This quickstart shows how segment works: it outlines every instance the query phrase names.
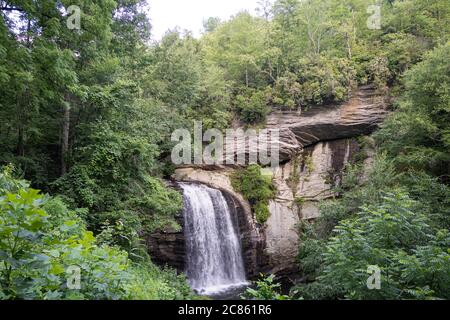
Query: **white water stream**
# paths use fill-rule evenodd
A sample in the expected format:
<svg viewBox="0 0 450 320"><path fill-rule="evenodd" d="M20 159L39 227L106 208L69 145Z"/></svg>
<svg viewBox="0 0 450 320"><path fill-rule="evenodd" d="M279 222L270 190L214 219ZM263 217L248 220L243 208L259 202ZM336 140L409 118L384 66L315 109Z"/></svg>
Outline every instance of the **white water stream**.
<svg viewBox="0 0 450 320"><path fill-rule="evenodd" d="M191 287L199 293L206 295L214 295L235 288L247 285L239 234L233 222L227 202L220 191L203 185L181 184L184 194L184 215L187 256L186 273Z"/></svg>

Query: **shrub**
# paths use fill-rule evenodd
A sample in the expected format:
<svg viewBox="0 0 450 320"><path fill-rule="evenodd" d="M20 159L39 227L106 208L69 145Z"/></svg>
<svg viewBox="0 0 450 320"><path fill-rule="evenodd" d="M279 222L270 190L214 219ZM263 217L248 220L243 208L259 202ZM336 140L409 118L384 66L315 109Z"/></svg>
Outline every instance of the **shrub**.
<svg viewBox="0 0 450 320"><path fill-rule="evenodd" d="M256 289L248 288L245 292L242 297L243 299L260 300L290 300L289 296L285 295L281 295L279 292L280 284L274 282L274 275L272 275L265 277L261 273L260 280L256 281Z"/></svg>
<svg viewBox="0 0 450 320"><path fill-rule="evenodd" d="M268 177L261 174L261 168L259 165L253 164L244 169L236 171L232 176L231 179L233 187L236 191L241 193L249 202L255 214L257 221L262 224L266 222L270 215L268 207L269 201L274 198L276 194L276 190L271 178Z"/></svg>
<svg viewBox="0 0 450 320"><path fill-rule="evenodd" d="M259 202L254 206L254 210L256 218L256 219L259 223L263 224L267 221L270 216L270 212L267 203L263 202Z"/></svg>
<svg viewBox="0 0 450 320"><path fill-rule="evenodd" d="M323 254L323 268L318 277L316 285L331 287L336 291L341 292L341 297L353 299L377 299L448 298L450 282L450 255L448 251L450 236L448 230L434 231L425 215L417 211L418 204L402 192L385 194L382 204L370 206L363 206L358 214L354 217L341 221L334 231L333 237L326 243L326 248ZM367 267L374 265L381 269L381 290L369 290L365 284L368 278ZM308 286L303 289L308 292Z"/></svg>
<svg viewBox="0 0 450 320"><path fill-rule="evenodd" d="M5 299L129 299L176 299L185 298L190 295L186 282L180 277L174 276L172 272L160 271L149 263L139 265L132 262L128 257L128 253L116 247L100 244L91 232L86 230L85 224L76 211L71 213L60 199L52 199L29 187L26 182L13 180L8 170L0 174L0 257L2 262L0 266L0 298ZM73 266L80 268L81 284L80 290L68 288L68 268Z"/></svg>
<svg viewBox="0 0 450 320"><path fill-rule="evenodd" d="M241 119L244 123L253 125L258 124L264 123L269 112L270 112L270 108L267 105L266 99L264 91L257 91L249 90L237 96L236 97L235 104Z"/></svg>

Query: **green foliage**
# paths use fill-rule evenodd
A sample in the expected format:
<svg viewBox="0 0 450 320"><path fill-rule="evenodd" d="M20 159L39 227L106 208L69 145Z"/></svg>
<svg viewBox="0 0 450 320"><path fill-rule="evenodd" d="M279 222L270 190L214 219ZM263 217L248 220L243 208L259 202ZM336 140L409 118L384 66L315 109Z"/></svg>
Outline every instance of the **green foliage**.
<svg viewBox="0 0 450 320"><path fill-rule="evenodd" d="M422 56L425 52L427 48L425 44L418 42L413 35L406 33L399 32L397 33L389 33L381 40L385 43L388 62L388 66L384 65L385 81L390 76L397 78L401 77L404 73L414 65L419 62ZM387 66L389 70L385 70ZM391 75L388 74L389 71Z"/></svg>
<svg viewBox="0 0 450 320"><path fill-rule="evenodd" d="M149 232L167 227L177 227L173 217L181 211L181 197L177 192L167 189L158 178L149 175L160 170L156 160L164 146L159 142L170 134L170 127L160 120L158 124L152 122L157 118L140 123L137 119L128 123L122 122L120 126L121 131L115 130L108 124L99 124L85 139L91 142L85 146L81 145L77 147L74 159L76 163L67 174L54 183L55 188L67 198L74 206L88 209L91 213L88 218L89 227L93 230L99 231L104 224L121 225L120 236L115 237L117 243L130 250L139 243L138 234L143 231ZM129 107L138 116L142 113L141 106L151 115L153 111L153 106L141 105ZM159 130L159 136L155 135L155 130Z"/></svg>
<svg viewBox="0 0 450 320"><path fill-rule="evenodd" d="M198 89L201 73L201 65L200 58L198 54L198 43L188 34L184 38L177 32L170 32L165 35L160 43L154 50L151 57L156 62L149 66L146 77L150 83L146 83L147 94L157 98L171 106L178 107L191 104L198 98L199 88Z"/></svg>
<svg viewBox="0 0 450 320"><path fill-rule="evenodd" d="M338 191L343 195L341 199L324 202L321 206L321 216L315 224L303 226L298 259L302 271L308 282L295 288L299 295L308 299L335 299L339 298L360 299L429 299L433 298L448 299L449 273L449 188L447 184L448 169L447 148L444 137L448 126L447 98L448 76L448 45L444 45L427 54L423 61L410 69L405 76L405 91L396 111L382 126L375 136L379 150L370 173L362 172L360 167L348 167ZM366 285L368 265L381 268L381 290L368 290Z"/></svg>
<svg viewBox="0 0 450 320"><path fill-rule="evenodd" d="M302 226L299 261L303 274L309 281L300 292L304 298L381 298L413 298L446 297L445 233L438 228L450 229L449 194L449 62L450 7L447 0L415 0L391 1L382 7L382 30L367 29L367 8L373 0L317 1L278 0L272 5L262 3L261 18L242 12L225 21L212 18L205 22L205 34L197 40L188 32L169 31L160 42L151 43L145 1L79 0L82 24L79 32L67 28L65 10L72 2L39 1L3 1L0 17L0 164L15 164L0 175L0 201L2 209L2 237L1 296L15 298L88 298L113 299L134 297L148 299L186 297L189 291L185 282L173 273L134 264L148 259L140 237L147 232L179 229L174 219L181 207L181 195L165 187L160 178L171 174L169 134L195 120L202 120L204 128L226 129L235 118L248 125L263 125L272 108L292 110L342 102L350 97L355 86L372 83L381 93L403 94L396 102L396 110L374 136L379 149L371 174L359 166L349 166L336 192L341 197L321 204L321 216L315 224ZM272 182L261 174L259 166L251 166L234 174L233 187L248 199L259 223L263 223L269 218L268 201L276 195ZM357 252L356 264L376 263L348 239L352 233L364 236L365 249L379 255L385 278L392 283L385 291L366 293L359 287L364 270L350 276L350 261L327 251L331 247ZM411 223L411 212L427 221L410 228L419 235L424 232L428 240L422 243L380 245L377 241L386 236L383 230L403 231L399 223ZM89 275L85 288L77 292L65 290L62 268L76 261ZM55 198L43 197L22 181L11 179L12 171L31 181L33 187L59 195ZM370 220L389 209L393 216L384 220ZM347 281L337 287L331 279L335 276ZM337 225L343 236L331 234ZM335 275L330 267L339 264ZM299 177L289 182L295 186Z"/></svg>
<svg viewBox="0 0 450 320"><path fill-rule="evenodd" d="M401 175L400 183L405 186L411 197L417 200L420 206L420 210L429 217L432 225L436 228L441 228L450 229L450 187L440 181L440 179L429 175L423 172L413 171L412 172Z"/></svg>
<svg viewBox="0 0 450 320"><path fill-rule="evenodd" d="M50 184L69 171L76 176L82 176L88 186L82 200L92 204L94 178L85 176L90 169L85 167L88 156L84 153L110 146L116 153L136 152L151 164L152 177L165 174L165 159L169 147L166 130L183 125L183 120L202 119L205 128L227 129L235 113L247 124L262 124L271 107L291 109L343 101L348 98L356 85L374 82L381 90L401 79L402 74L422 59L423 52L448 41L448 5L445 0L427 1L395 1L383 8L382 31L370 30L366 27L368 0L352 0L345 4L337 0L311 1L279 0L272 5L264 4L264 18L254 17L243 11L227 21L209 20L204 36L195 40L191 34L176 31L168 32L159 43L148 44L150 24L144 13L144 1L100 1L83 0L79 2L85 21L79 34L68 29L61 9L53 2L41 7L38 3L19 2L13 7L25 13L18 18L24 27L29 17L32 22L30 30L13 28L14 20L7 11L2 11L0 22L0 80L4 84L0 104L0 117L5 120L0 129L0 160L3 164L14 163L33 184L46 191L59 191ZM416 124L426 133L436 133L425 117ZM411 161L421 162L430 150L422 149ZM68 125L69 140L62 136L61 124ZM108 138L115 144L131 145L129 151L118 145L108 145ZM94 136L97 129L103 133L103 137ZM63 115L65 107L70 107L69 115ZM143 162L127 162L140 167ZM435 153L433 157L443 157L443 153ZM131 165L122 169L131 171ZM154 139L162 132L161 139ZM443 132L442 141L448 136Z"/></svg>
<svg viewBox="0 0 450 320"><path fill-rule="evenodd" d="M405 195L401 193L385 195L383 205L372 207L363 207L355 219L343 220L335 229L335 235L327 244L324 260L325 267L318 280L341 290L346 298L359 299L391 299L416 298L413 292L428 290L431 296L443 298L448 298L449 272L450 264L448 248L450 238L447 230L438 231L437 235L433 233L426 216L414 210L415 203ZM368 290L365 283L368 277L366 271L370 265L377 265L382 269L381 290ZM433 259L429 261L425 252L433 252Z"/></svg>
<svg viewBox="0 0 450 320"><path fill-rule="evenodd" d="M405 85L406 93L399 105L398 111L383 124L382 128L375 136L382 149L387 151L391 156L395 156L396 163L400 169L408 169L425 170L438 176L449 174L448 169L450 161L448 150L450 145L448 137L450 116L450 97L448 90L450 83L449 69L450 43L440 47L427 54L424 60L406 73L405 78ZM393 133L397 138L392 142Z"/></svg>
<svg viewBox="0 0 450 320"><path fill-rule="evenodd" d="M266 23L263 19L252 17L248 12L240 12L228 22L220 24L213 32L206 34L203 40L205 58L207 62L218 66L224 70L225 74L225 79L232 82L235 86L246 87L258 87L264 83L264 75L261 69L261 63L264 59L265 47L265 31L267 30Z"/></svg>
<svg viewBox="0 0 450 320"><path fill-rule="evenodd" d="M302 97L302 89L301 85L297 81L297 76L293 73L289 72L284 75L279 77L278 77L272 89L271 87L268 88L269 94L269 100L274 107L287 109L292 110L301 105Z"/></svg>
<svg viewBox="0 0 450 320"><path fill-rule="evenodd" d="M0 255L2 259L0 267L0 296L4 299L44 299L48 300L63 299L177 299L189 297L191 293L184 279L175 275L170 271L160 271L153 266L134 264L128 257L127 253L116 247L99 244L91 232L87 231L83 222L76 212L69 212L61 200L41 195L38 191L27 187L25 182L16 182L6 170L0 174L1 187L0 200ZM67 285L71 275L67 268L76 266L81 269L81 289L70 289Z"/></svg>
<svg viewBox="0 0 450 320"><path fill-rule="evenodd" d="M149 264L151 265L137 265L132 268L132 280L127 285L127 290L129 293L129 299L138 300L182 300L195 298L190 287L189 286L184 275L179 275L173 270L159 270L156 266Z"/></svg>
<svg viewBox="0 0 450 320"><path fill-rule="evenodd" d="M300 209L304 204L306 200L304 199L306 198L300 197L296 197L294 200L294 204L298 206Z"/></svg>
<svg viewBox="0 0 450 320"><path fill-rule="evenodd" d="M263 201L259 201L261 202L258 202L252 207L254 211L256 219L260 224L264 224L269 219L270 215L270 211L267 203Z"/></svg>
<svg viewBox="0 0 450 320"><path fill-rule="evenodd" d="M323 262L323 258L322 256L326 242L325 240L320 238L319 230L316 230L315 225L311 224L307 222L302 222L299 227L299 234L301 238L297 260L301 268L301 272L306 276L308 281L314 281L321 269Z"/></svg>
<svg viewBox="0 0 450 320"><path fill-rule="evenodd" d="M148 233L167 228L178 229L179 227L173 218L180 212L182 204L181 195L177 192L166 188L160 180L147 176L142 177L141 180L136 181L125 179L120 184L119 180L112 179L110 184L103 184L105 180L101 178L93 179L87 175L78 179L70 174L64 179L59 182L64 193L72 199L77 199L75 204L86 208L96 215L88 215L87 220L90 228L98 232L110 226L114 226L114 235L111 240L129 252L139 247L140 239L140 233L144 232ZM83 202L87 194L93 202Z"/></svg>
<svg viewBox="0 0 450 320"><path fill-rule="evenodd" d="M320 56L309 59L301 59L296 67L296 74L289 72L285 75L277 79L274 88L272 100L275 105L292 109L295 107L305 107L311 105L320 105L326 103L343 101L347 99L353 88L354 76L354 72L348 60L336 58L328 58L324 56Z"/></svg>
<svg viewBox="0 0 450 320"><path fill-rule="evenodd" d="M267 277L261 274L260 276L260 280L256 281L256 289L248 288L242 296L243 299L258 300L289 300L289 296L279 294L280 283L274 283L275 277L273 274Z"/></svg>
<svg viewBox="0 0 450 320"><path fill-rule="evenodd" d="M268 208L269 200L273 199L276 194L276 190L271 178L266 176L262 175L260 165L253 164L244 169L236 171L231 178L232 184L234 189L242 194L249 202L255 214L257 221L263 225L269 217L270 213Z"/></svg>
<svg viewBox="0 0 450 320"><path fill-rule="evenodd" d="M265 94L263 91L256 91L248 90L248 93L236 96L235 101L236 109L238 110L239 116L242 121L247 124L263 124L270 110L267 104Z"/></svg>
<svg viewBox="0 0 450 320"><path fill-rule="evenodd" d="M316 281L306 285L296 287L297 293L306 298L320 299L327 298L376 299L448 298L448 271L450 267L449 252L449 231L433 229L428 218L419 211L420 205L401 192L391 194L386 194L379 205L365 206L354 216L340 221L333 232L333 236L327 241L311 238L304 244L300 255L303 271L316 278ZM368 290L366 283L368 277L367 270L368 266L378 266L381 270L381 290ZM431 252L434 258L428 259Z"/></svg>
<svg viewBox="0 0 450 320"><path fill-rule="evenodd" d="M385 94L387 91L387 85L390 80L391 82L391 75L390 71L388 67L388 62L387 58L381 56L377 56L370 61L368 65L368 69L370 77L369 82L373 83L379 92L380 93Z"/></svg>

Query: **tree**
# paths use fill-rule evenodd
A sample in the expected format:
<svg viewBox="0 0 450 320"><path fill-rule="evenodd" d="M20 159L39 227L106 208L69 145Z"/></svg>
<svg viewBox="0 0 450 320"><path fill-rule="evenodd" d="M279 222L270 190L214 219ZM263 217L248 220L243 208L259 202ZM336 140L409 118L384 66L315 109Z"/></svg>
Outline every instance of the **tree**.
<svg viewBox="0 0 450 320"><path fill-rule="evenodd" d="M26 140L37 136L37 132L42 131L42 127L35 125L43 122L56 126L47 132L59 131L57 135L47 140L51 144L57 144L60 154L58 168L62 175L66 172L70 149L71 113L75 112L77 106L76 102L83 90L80 90L80 81L84 81L83 76L87 66L101 55L101 48L106 49L109 35L111 14L115 3L109 0L100 2L82 1L78 4L82 7L82 22L80 32L69 30L62 8L66 3L58 4L51 1L45 1L39 4L31 1L20 2L10 6L5 6L2 11L2 20L5 24L2 30L5 36L11 37L14 41L8 51L15 48L23 52L20 59L27 59L27 64L17 60L15 66L25 66L16 70L24 70L26 77L19 80L24 89L17 88L13 90L21 99L9 96L2 99L14 99L17 109L14 114L19 116L16 123L17 129L17 147L15 153L21 157L25 157L25 153L34 142ZM19 21L15 21L7 12L16 11L20 13ZM14 28L14 22L22 23L26 21L26 29ZM44 120L36 110L41 110L43 115L51 117ZM27 164L23 164L23 169L28 169ZM90 15L95 15L96 19L90 19ZM54 112L55 108L59 108L59 113ZM27 175L32 173L26 171ZM9 60L14 63L14 59Z"/></svg>
<svg viewBox="0 0 450 320"><path fill-rule="evenodd" d="M177 31L167 33L161 41L162 42L151 51L151 59L155 62L148 66L145 78L146 83L143 86L144 90L144 97L151 97L156 98L170 106L179 108L191 105L197 101L199 93L199 86L201 70L201 62L198 54L199 50L199 44L190 34L182 35Z"/></svg>
<svg viewBox="0 0 450 320"><path fill-rule="evenodd" d="M217 28L221 23L221 19L217 17L209 17L209 18L203 21L203 27L205 31L205 33L209 33L215 31Z"/></svg>
<svg viewBox="0 0 450 320"><path fill-rule="evenodd" d="M205 58L207 62L223 68L225 72L226 79L234 82L236 85L248 87L259 87L263 82L260 64L262 59L262 55L265 50L264 44L265 34L264 36L266 22L259 18L255 18L246 12L241 12L234 17L229 22L221 24L214 32L206 35L203 41L204 45Z"/></svg>
<svg viewBox="0 0 450 320"><path fill-rule="evenodd" d="M399 106L399 110L383 125L382 130L375 135L383 149L396 156L396 161L400 168L423 169L440 177L446 182L449 171L450 160L447 150L450 145L448 136L450 116L450 100L447 91L450 80L448 70L448 63L450 56L450 44L446 45L437 48L426 55L424 60L406 73L405 78L406 93ZM397 138L393 141L389 138L395 133Z"/></svg>

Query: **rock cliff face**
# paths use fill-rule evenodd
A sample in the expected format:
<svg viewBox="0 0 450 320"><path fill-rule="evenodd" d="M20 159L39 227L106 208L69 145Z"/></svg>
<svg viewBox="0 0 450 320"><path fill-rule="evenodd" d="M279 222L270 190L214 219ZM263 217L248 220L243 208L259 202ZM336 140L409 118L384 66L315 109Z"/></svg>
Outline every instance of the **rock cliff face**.
<svg viewBox="0 0 450 320"><path fill-rule="evenodd" d="M376 94L375 88L368 86L360 87L354 94L349 101L339 105L318 106L313 107L306 111L277 111L273 112L268 116L266 128L269 136L272 130L279 130L280 162L291 161L303 148L325 141L352 138L362 135L369 134L376 129L379 124L383 121L387 114L386 106L387 102L385 98ZM241 150L232 150L233 146L225 146L226 154L235 154L235 159ZM250 150L246 147L245 152L247 157ZM243 141L237 140L238 144Z"/></svg>
<svg viewBox="0 0 450 320"><path fill-rule="evenodd" d="M295 270L295 266L299 237L297 232L299 223L303 220L315 219L319 216L318 202L336 196L332 188L340 183L343 170L346 164L352 161L361 150L355 137L370 134L387 115L385 100L376 95L371 87L363 87L346 103L335 106L317 107L302 113L294 112L274 112L268 117L267 128L271 130L280 129L280 159L283 163L271 172L277 189L277 197L269 203L270 217L264 226L257 223L246 200L239 194L234 191L229 177L236 168L224 165L180 167L173 176L174 180L203 183L223 191L230 205L236 212L239 221L245 261L248 275L252 277L261 272L284 274L288 274ZM174 234L152 235L149 239L149 249L156 260L182 269L184 260L182 233Z"/></svg>
<svg viewBox="0 0 450 320"><path fill-rule="evenodd" d="M295 265L294 261L297 253L298 243L298 236L297 232L299 221L314 219L319 216L318 202L322 200L336 196L332 188L340 183L342 171L346 164L350 162L359 150L358 143L353 139L343 139L327 142L320 142L312 147L307 147L291 161L281 166L274 173L274 181L278 191L276 198L269 205L271 215L265 228L266 244L266 251L270 258L271 272L289 272Z"/></svg>
<svg viewBox="0 0 450 320"><path fill-rule="evenodd" d="M372 132L384 118L386 114L385 102L385 98L377 95L374 89L370 86L365 86L360 88L349 101L340 105L316 107L314 107L305 112L299 113L294 111L286 112L275 112L270 115L267 122L268 129L278 128L291 133L285 135L293 135L300 145L304 147L312 145L321 141L349 138Z"/></svg>

